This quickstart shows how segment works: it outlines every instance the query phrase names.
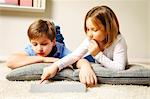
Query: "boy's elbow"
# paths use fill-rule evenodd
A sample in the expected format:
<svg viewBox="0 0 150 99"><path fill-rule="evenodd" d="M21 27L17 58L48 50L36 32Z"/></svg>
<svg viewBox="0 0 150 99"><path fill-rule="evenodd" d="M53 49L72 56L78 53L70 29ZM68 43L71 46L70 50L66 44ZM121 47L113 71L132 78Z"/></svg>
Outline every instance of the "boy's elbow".
<svg viewBox="0 0 150 99"><path fill-rule="evenodd" d="M15 69L15 68L19 67L19 63L16 61L20 58L16 58L18 57L14 55L9 57L8 58L6 62L7 67L11 69Z"/></svg>
<svg viewBox="0 0 150 99"><path fill-rule="evenodd" d="M15 69L15 67L11 65L6 66L11 69Z"/></svg>
<svg viewBox="0 0 150 99"><path fill-rule="evenodd" d="M9 61L6 62L7 67L11 69L15 69L16 67L16 66L13 62Z"/></svg>

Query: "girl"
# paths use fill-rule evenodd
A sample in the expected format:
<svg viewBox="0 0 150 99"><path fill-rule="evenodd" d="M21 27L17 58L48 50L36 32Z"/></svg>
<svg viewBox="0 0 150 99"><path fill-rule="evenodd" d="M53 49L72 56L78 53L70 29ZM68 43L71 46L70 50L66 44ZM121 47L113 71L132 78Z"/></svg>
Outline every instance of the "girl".
<svg viewBox="0 0 150 99"><path fill-rule="evenodd" d="M56 73L56 72L52 70L60 70L73 63L77 61L76 67L80 69L79 78L81 82L87 84L88 86L95 85L97 84L97 80L96 76L91 67L90 63L86 60L82 58L85 54L89 54L92 55L95 60L96 63L101 64L106 68L116 71L124 70L126 65L127 65L127 46L125 41L121 34L120 35L119 24L117 18L115 14L109 7L105 6L96 6L89 11L85 17L84 28L87 37L84 41L74 52L59 60L49 67L45 68L42 76L41 77L41 82L45 80L45 79L52 78ZM53 69L56 68L58 69Z"/></svg>

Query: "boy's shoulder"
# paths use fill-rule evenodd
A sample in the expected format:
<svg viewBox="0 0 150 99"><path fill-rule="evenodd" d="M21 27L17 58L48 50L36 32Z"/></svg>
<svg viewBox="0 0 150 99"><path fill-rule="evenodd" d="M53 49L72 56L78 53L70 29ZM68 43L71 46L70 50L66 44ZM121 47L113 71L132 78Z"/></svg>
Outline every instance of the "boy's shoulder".
<svg viewBox="0 0 150 99"><path fill-rule="evenodd" d="M65 50L69 50L63 43L57 42L56 41L56 46L58 51L62 51L61 52Z"/></svg>
<svg viewBox="0 0 150 99"><path fill-rule="evenodd" d="M72 52L63 44L58 42L56 42L57 52L58 53L62 54L61 55L60 54L61 58L65 56L70 53Z"/></svg>
<svg viewBox="0 0 150 99"><path fill-rule="evenodd" d="M65 47L66 46L62 43L58 42L56 42L56 46L61 46Z"/></svg>
<svg viewBox="0 0 150 99"><path fill-rule="evenodd" d="M66 47L63 43L57 42L56 42L56 46L59 51L62 50L63 51L65 49L69 49L67 48Z"/></svg>
<svg viewBox="0 0 150 99"><path fill-rule="evenodd" d="M57 49L64 49L65 47L65 45L61 43L57 42L56 41L56 45Z"/></svg>

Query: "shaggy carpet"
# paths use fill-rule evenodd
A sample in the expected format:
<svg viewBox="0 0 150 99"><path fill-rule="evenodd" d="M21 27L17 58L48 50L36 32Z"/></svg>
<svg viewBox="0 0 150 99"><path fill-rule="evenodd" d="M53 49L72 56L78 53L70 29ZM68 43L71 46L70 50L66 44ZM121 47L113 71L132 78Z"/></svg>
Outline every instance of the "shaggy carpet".
<svg viewBox="0 0 150 99"><path fill-rule="evenodd" d="M40 93L32 93L29 91L31 86L31 84L38 83L40 82L38 81L9 81L6 79L5 78L6 74L8 74L10 70L11 69L7 68L5 63L0 63L0 99L150 99L150 88L149 86L129 85L116 85L100 84L95 87L91 88L87 88L87 92L72 92L56 93L52 92Z"/></svg>

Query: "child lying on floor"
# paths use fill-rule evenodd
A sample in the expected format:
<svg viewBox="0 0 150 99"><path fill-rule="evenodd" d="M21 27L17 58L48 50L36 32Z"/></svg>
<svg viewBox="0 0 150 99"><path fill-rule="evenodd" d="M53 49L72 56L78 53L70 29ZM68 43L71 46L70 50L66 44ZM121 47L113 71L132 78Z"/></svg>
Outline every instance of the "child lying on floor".
<svg viewBox="0 0 150 99"><path fill-rule="evenodd" d="M117 71L124 70L126 65L127 65L127 47L125 39L123 37L120 32L119 27L119 23L115 14L109 7L105 6L97 6L93 8L86 14L85 18L84 29L86 33L87 37L81 45L72 53L57 61L52 65L49 67L47 67L45 68L41 77L41 82L47 79L51 78L55 76L57 72L71 64L77 62L76 66L80 69L79 78L81 82L87 84L88 86L92 86L97 84L97 79L95 74L92 69L90 64L86 59L82 59L83 56L88 53L89 54L93 56L97 63L101 64L105 67L112 70Z"/></svg>

